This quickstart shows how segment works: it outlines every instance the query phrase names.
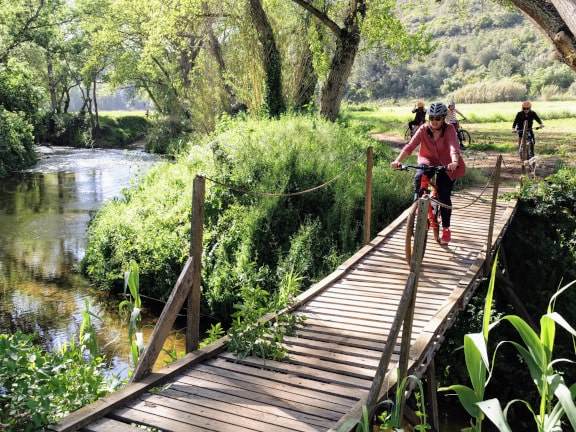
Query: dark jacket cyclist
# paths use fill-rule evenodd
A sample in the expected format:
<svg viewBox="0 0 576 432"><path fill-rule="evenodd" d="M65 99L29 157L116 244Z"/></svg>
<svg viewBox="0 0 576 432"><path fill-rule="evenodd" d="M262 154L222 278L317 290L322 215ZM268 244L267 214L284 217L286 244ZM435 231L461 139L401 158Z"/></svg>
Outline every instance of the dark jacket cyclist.
<svg viewBox="0 0 576 432"><path fill-rule="evenodd" d="M530 101L525 101L522 105L522 111L518 112L514 120L512 128L520 134L522 133L524 125L524 121L528 120L528 129L532 129L534 120L542 127L544 126L541 120L535 111L530 110L532 105Z"/></svg>
<svg viewBox="0 0 576 432"><path fill-rule="evenodd" d="M524 126L524 122L528 121L527 129L531 131L533 127L533 122L536 121L540 127L544 127L544 125L539 117L536 112L531 110L532 105L530 101L526 101L522 103L522 111L517 113L512 126L514 132L518 133L518 147L520 148L521 141L523 133ZM532 140L529 145L528 159L534 158L534 140Z"/></svg>

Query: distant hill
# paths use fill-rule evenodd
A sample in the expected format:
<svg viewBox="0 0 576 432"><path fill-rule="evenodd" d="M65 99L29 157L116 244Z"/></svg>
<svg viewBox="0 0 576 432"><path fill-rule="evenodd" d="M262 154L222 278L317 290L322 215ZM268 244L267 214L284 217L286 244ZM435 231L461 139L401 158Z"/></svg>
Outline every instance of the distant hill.
<svg viewBox="0 0 576 432"><path fill-rule="evenodd" d="M358 57L349 83L347 101L362 102L373 100L420 99L430 100L436 97L450 98L470 102L491 102L529 98L550 100L555 99L574 99L576 95L576 74L567 66L557 60L554 49L537 27L516 9L503 6L492 1L464 2L460 0L447 0L440 2L417 2L405 0L398 2L399 15L409 28L416 29L423 23L427 32L439 46L433 54L420 60L416 59L396 65L384 63L380 52L363 52Z"/></svg>

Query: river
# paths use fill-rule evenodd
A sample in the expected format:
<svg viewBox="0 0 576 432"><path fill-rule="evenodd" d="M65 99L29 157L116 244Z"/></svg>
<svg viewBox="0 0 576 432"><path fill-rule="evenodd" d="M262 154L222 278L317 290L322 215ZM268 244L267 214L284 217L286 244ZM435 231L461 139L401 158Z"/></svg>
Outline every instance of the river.
<svg viewBox="0 0 576 432"><path fill-rule="evenodd" d="M111 372L126 379L130 363L127 323L121 322L118 312L118 303L122 300L99 291L77 271L79 262L83 258L87 245L86 232L91 215L106 201L121 196L121 190L158 161L157 157L138 150L106 150L38 147L39 163L25 172L14 173L0 182L0 333L13 333L18 330L38 334L38 342L49 351L78 335L86 300L90 301L90 311L101 319L93 319L101 349L110 363ZM177 332L172 334L165 348L183 352L185 343ZM145 340L152 331L154 319L150 314L144 314Z"/></svg>

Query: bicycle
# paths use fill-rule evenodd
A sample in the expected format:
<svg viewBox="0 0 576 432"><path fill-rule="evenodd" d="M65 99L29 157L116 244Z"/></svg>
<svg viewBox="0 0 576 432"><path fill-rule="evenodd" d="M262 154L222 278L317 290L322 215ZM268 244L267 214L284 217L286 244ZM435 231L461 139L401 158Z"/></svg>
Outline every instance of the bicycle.
<svg viewBox="0 0 576 432"><path fill-rule="evenodd" d="M452 123L456 130L461 150L466 150L466 149L471 143L471 137L470 133L461 126L460 122L455 122L457 123Z"/></svg>
<svg viewBox="0 0 576 432"><path fill-rule="evenodd" d="M413 136L416 131L421 125L422 124L418 125L414 125L412 128L408 127L406 129L404 134L404 138L408 143Z"/></svg>
<svg viewBox="0 0 576 432"><path fill-rule="evenodd" d="M531 172L534 168L535 163L533 159L534 158L535 138L533 131L533 129L528 128L528 121L525 121L523 129L518 129L514 132L521 137L520 142L518 149L518 153L521 160L522 174L525 174L526 165ZM537 130L542 128L542 126L538 126L535 128Z"/></svg>
<svg viewBox="0 0 576 432"><path fill-rule="evenodd" d="M424 172L421 177L420 188L418 192L418 197L430 198L430 205L428 206L427 225L427 229L432 228L434 240L440 243L440 226L441 222L440 207L438 200L438 193L436 184ZM405 237L405 256L407 264L411 266L413 248L414 246L415 224L418 206L418 199L416 199L410 208L407 219ZM447 169L447 166L405 165L401 165L396 169L406 171L409 169L420 169L424 168L428 170L432 170L436 173ZM426 234L422 247L424 252L426 248L427 240Z"/></svg>
<svg viewBox="0 0 576 432"><path fill-rule="evenodd" d="M462 128L463 127L459 124L458 123L457 134L460 145L460 149L462 150L466 150L466 149L471 143L471 137L470 133L466 130Z"/></svg>

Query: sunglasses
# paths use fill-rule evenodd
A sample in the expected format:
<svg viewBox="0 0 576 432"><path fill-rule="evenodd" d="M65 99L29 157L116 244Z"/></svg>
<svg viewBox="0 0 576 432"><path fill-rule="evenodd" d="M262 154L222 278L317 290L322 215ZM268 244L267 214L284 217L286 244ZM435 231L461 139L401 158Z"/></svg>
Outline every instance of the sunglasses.
<svg viewBox="0 0 576 432"><path fill-rule="evenodd" d="M530 111L530 109L528 108L523 108L523 111Z"/></svg>
<svg viewBox="0 0 576 432"><path fill-rule="evenodd" d="M432 121L439 121L443 120L444 117L442 116L429 116L429 120Z"/></svg>

